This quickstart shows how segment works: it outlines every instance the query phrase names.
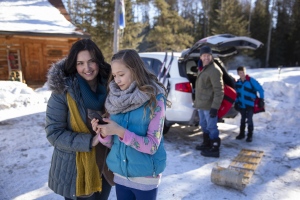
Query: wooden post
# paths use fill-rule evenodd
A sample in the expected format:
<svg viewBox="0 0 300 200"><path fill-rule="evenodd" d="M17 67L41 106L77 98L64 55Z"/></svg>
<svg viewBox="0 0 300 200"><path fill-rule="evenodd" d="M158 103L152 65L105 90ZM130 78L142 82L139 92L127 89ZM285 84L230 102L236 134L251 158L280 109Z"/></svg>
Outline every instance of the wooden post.
<svg viewBox="0 0 300 200"><path fill-rule="evenodd" d="M119 11L120 7L119 0L115 0L115 7L114 24L114 36L113 53L114 53L118 52L119 48Z"/></svg>

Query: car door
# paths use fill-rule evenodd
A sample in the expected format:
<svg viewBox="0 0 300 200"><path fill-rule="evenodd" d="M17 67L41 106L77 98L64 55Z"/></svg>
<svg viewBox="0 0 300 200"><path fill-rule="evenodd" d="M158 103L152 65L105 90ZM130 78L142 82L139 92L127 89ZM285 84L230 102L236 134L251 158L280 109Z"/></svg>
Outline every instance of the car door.
<svg viewBox="0 0 300 200"><path fill-rule="evenodd" d="M237 36L230 34L219 34L221 35L216 35L207 37L200 40L195 43L191 48L186 50L182 52L182 57L186 59L186 58L191 57L199 57L200 48L206 45L211 47L214 56L217 57L225 57L233 55L237 53L238 53L238 49L250 49L255 50L262 46L264 44L259 41L255 39L245 36Z"/></svg>

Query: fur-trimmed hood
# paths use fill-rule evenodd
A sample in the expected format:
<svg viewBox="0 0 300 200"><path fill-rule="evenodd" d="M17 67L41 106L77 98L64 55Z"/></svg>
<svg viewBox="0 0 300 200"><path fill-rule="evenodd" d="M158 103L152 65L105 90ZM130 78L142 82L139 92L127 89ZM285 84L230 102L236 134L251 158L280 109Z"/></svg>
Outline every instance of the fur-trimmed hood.
<svg viewBox="0 0 300 200"><path fill-rule="evenodd" d="M63 59L53 64L52 65L47 74L47 83L51 91L57 93L64 93L68 88L67 80L71 78L69 77L67 77L64 72L64 67L66 62L66 58Z"/></svg>

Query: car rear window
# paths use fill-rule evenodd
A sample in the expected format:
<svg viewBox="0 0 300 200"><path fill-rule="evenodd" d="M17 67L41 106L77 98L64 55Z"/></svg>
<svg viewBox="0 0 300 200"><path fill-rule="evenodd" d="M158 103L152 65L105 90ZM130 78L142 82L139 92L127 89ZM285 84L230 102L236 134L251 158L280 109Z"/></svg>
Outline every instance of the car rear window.
<svg viewBox="0 0 300 200"><path fill-rule="evenodd" d="M153 73L157 76L158 76L160 69L161 65L162 67L162 62L160 60L151 58L142 57L142 59L144 62L146 67Z"/></svg>
<svg viewBox="0 0 300 200"><path fill-rule="evenodd" d="M179 74L181 77L187 77L186 70L186 62L178 62Z"/></svg>

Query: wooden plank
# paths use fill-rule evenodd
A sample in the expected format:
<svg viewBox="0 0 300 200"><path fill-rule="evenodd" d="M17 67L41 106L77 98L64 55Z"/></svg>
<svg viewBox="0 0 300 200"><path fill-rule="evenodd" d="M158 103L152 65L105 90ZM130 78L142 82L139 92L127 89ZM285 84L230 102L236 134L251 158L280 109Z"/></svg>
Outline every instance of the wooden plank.
<svg viewBox="0 0 300 200"><path fill-rule="evenodd" d="M240 153L238 154L241 155L241 154L244 155L255 157L262 157L264 153L262 152L264 151L258 151L247 149L242 149Z"/></svg>
<svg viewBox="0 0 300 200"><path fill-rule="evenodd" d="M248 184L264 154L264 152L262 151L253 150L249 149L242 149L239 153L232 161L228 167L229 168L215 167L213 170L211 176L211 181L215 183L216 184L230 187L241 190L245 188L246 184Z"/></svg>
<svg viewBox="0 0 300 200"><path fill-rule="evenodd" d="M260 162L261 158L252 157L248 157L240 155L238 156L232 160L238 162L243 162L252 164L256 164Z"/></svg>
<svg viewBox="0 0 300 200"><path fill-rule="evenodd" d="M263 152L262 151L258 151L246 149L242 149L238 155L234 159L229 166L232 167L238 168L247 169L254 171L257 167L259 162L261 161L263 154Z"/></svg>
<svg viewBox="0 0 300 200"><path fill-rule="evenodd" d="M241 168L246 169L253 170L254 172L255 168L256 170L257 164L252 164L241 162L231 162L231 164L229 166Z"/></svg>

